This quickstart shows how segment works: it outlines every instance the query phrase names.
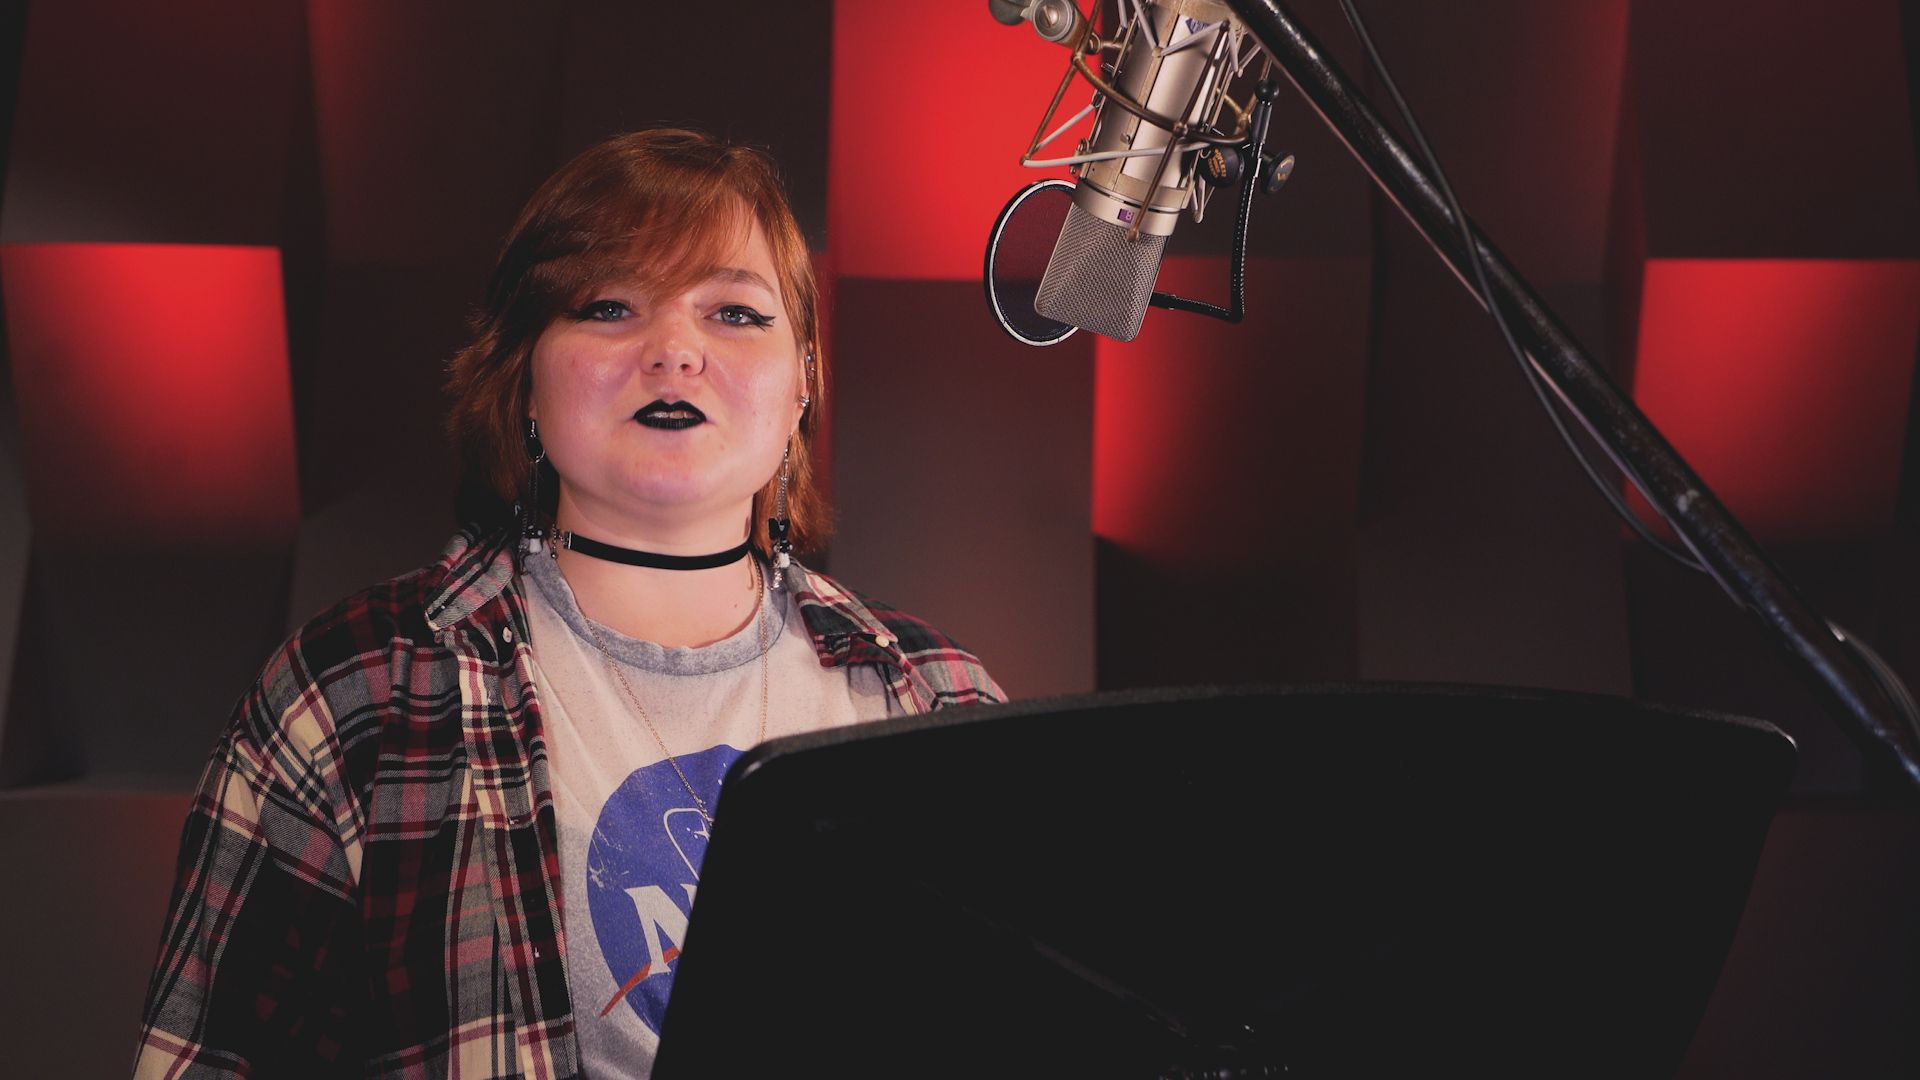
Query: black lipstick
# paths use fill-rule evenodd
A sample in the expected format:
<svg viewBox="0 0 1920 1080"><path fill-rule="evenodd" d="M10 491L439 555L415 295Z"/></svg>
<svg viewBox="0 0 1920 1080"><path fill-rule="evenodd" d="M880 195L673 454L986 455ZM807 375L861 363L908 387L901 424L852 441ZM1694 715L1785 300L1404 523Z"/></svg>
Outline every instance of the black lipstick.
<svg viewBox="0 0 1920 1080"><path fill-rule="evenodd" d="M634 419L645 426L667 430L678 430L687 428L706 422L706 417L696 406L686 402L669 402L662 400L655 400L635 412Z"/></svg>

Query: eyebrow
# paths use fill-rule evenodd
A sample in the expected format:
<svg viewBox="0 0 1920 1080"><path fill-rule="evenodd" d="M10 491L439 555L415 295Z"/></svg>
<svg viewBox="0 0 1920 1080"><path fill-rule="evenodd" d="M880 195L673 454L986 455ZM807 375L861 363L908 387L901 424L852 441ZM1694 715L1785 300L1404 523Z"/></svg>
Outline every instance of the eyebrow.
<svg viewBox="0 0 1920 1080"><path fill-rule="evenodd" d="M708 274L706 280L714 282L743 284L757 286L778 297L779 291L759 273L749 269L734 267L718 267Z"/></svg>

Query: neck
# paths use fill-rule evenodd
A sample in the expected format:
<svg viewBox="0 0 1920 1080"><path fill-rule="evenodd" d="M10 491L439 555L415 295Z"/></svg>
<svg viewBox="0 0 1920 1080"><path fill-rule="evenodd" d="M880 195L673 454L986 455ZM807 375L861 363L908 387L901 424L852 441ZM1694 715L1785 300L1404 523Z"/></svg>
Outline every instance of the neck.
<svg viewBox="0 0 1920 1080"><path fill-rule="evenodd" d="M727 638L749 624L759 610L760 593L753 555L726 567L694 571L676 571L622 565L592 558L573 551L559 550L556 561L586 617L624 635L670 647L699 647Z"/></svg>
<svg viewBox="0 0 1920 1080"><path fill-rule="evenodd" d="M683 570L628 565L562 549L555 552L558 566L587 617L622 634L668 647L696 647L722 640L746 626L758 611L760 598L754 556L711 569ZM736 518L731 537L716 529L646 530L656 535L642 535L640 530L595 522L562 499L559 527L610 545L668 555L709 555L738 545L745 538L743 514Z"/></svg>

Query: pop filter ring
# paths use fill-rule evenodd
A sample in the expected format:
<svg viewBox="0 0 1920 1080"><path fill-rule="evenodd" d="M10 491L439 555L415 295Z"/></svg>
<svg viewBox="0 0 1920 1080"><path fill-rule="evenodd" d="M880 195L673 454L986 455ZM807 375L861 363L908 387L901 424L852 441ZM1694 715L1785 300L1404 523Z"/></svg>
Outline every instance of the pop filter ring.
<svg viewBox="0 0 1920 1080"><path fill-rule="evenodd" d="M1070 199L1075 187L1072 182L1055 178L1036 182L1021 189L1003 208L993 225L985 252L983 282L988 305L1002 329L1008 334L1024 344L1041 347L1059 344L1081 329L1071 324L1048 320L1065 331L1049 337L1037 337L1016 328L1007 316L996 286L996 265L1002 237L1015 212L1034 195L1049 189L1059 189ZM1035 320L1046 319L1035 312Z"/></svg>

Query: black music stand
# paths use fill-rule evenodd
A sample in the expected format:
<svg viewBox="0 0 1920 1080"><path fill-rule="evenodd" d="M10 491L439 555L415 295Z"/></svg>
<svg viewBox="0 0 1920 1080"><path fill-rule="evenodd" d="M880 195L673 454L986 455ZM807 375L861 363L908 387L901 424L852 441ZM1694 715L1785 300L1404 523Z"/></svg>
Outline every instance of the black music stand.
<svg viewBox="0 0 1920 1080"><path fill-rule="evenodd" d="M1768 825L1793 771L1792 741L1768 724L1589 695L1455 687L1365 685L1292 689L1203 689L1115 694L938 714L772 741L743 757L728 776L666 1019L655 1077L767 1076L1328 1077L1442 1075L1560 1077L1669 1076L1680 1063L1734 934Z"/></svg>

